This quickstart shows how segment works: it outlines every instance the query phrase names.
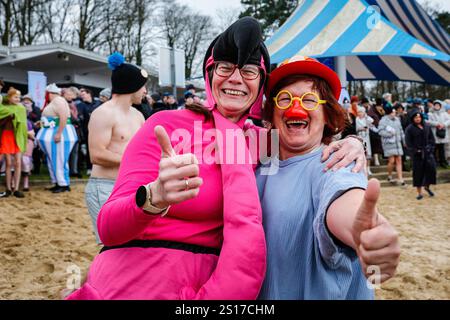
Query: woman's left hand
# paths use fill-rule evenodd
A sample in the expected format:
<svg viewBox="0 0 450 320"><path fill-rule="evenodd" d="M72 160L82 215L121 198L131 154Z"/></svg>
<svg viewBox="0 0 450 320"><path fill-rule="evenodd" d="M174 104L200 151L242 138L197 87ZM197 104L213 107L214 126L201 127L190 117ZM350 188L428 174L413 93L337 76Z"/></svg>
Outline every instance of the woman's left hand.
<svg viewBox="0 0 450 320"><path fill-rule="evenodd" d="M380 183L375 179L370 179L363 201L356 215L352 229L352 236L355 243L356 250L364 273L369 280L380 284L394 276L396 270L399 263L401 253L398 233L395 229L378 211L376 207L380 192Z"/></svg>
<svg viewBox="0 0 450 320"><path fill-rule="evenodd" d="M351 137L346 138L338 141L334 141L324 148L322 156L322 162L323 162L329 159L331 154L331 159L326 165L324 169L326 171L330 169L336 171L342 168L346 167L354 161L357 161L352 171L352 172L356 173L362 170L365 172L366 165L365 167L366 160L364 148L362 143L358 139Z"/></svg>

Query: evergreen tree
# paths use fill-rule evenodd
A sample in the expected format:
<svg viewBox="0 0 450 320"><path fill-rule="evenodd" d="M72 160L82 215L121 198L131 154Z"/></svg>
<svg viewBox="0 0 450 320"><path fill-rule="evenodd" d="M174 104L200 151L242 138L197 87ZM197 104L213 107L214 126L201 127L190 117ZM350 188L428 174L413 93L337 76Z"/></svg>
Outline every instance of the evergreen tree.
<svg viewBox="0 0 450 320"><path fill-rule="evenodd" d="M245 10L241 12L240 17L251 16L258 20L261 24L265 38L270 37L290 16L299 4L299 0L240 0Z"/></svg>
<svg viewBox="0 0 450 320"><path fill-rule="evenodd" d="M442 26L447 33L450 33L450 13L445 11L443 12L438 13L435 20Z"/></svg>

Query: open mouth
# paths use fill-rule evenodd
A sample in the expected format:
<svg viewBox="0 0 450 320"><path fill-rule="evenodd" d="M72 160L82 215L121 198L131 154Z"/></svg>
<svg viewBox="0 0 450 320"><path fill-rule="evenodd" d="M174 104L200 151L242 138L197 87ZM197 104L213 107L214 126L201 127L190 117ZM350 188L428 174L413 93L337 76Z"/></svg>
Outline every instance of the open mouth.
<svg viewBox="0 0 450 320"><path fill-rule="evenodd" d="M309 122L307 120L295 119L289 119L284 121L288 129L305 129L309 126Z"/></svg>
<svg viewBox="0 0 450 320"><path fill-rule="evenodd" d="M246 96L247 94L246 92L238 90L225 89L221 89L223 90L221 91L227 95L238 97L242 96Z"/></svg>

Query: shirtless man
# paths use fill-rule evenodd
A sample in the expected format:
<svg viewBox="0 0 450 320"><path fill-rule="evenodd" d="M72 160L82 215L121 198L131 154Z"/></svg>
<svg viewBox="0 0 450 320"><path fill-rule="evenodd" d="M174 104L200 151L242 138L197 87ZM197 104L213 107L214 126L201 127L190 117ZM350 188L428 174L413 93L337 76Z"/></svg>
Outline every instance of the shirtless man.
<svg viewBox="0 0 450 320"><path fill-rule="evenodd" d="M89 148L91 161L93 166L91 175L85 191L85 198L92 221L97 243L101 243L97 230L97 219L98 213L111 194L118 172L122 156L130 140L145 122L144 118L140 112L133 108L132 104L140 103L143 97L147 92L145 87L148 77L146 71L130 64L124 63L124 58L115 53L110 59L110 68L113 69L112 76L112 99L99 106L92 114L89 123Z"/></svg>

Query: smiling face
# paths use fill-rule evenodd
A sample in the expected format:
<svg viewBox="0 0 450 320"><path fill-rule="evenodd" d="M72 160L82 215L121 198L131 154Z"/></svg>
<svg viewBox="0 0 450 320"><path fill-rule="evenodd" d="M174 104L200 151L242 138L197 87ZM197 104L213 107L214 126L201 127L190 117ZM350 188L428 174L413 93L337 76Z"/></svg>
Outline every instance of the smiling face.
<svg viewBox="0 0 450 320"><path fill-rule="evenodd" d="M258 96L260 80L261 80L261 76L253 80L243 79L238 69L236 68L233 73L228 77L223 77L213 73L212 80L212 94L216 102L218 111L225 117L236 123L256 100Z"/></svg>
<svg viewBox="0 0 450 320"><path fill-rule="evenodd" d="M293 105L289 109L281 110L275 106L273 116L273 127L279 129L280 139L280 159L284 160L297 155L305 154L320 146L322 141L325 123L325 118L323 109L325 105L320 105L316 110L310 111L303 109L298 101L294 101ZM293 97L300 97L309 92L315 92L321 99L320 94L313 89L313 81L300 80L290 85L284 87L279 91L286 90L290 92Z"/></svg>
<svg viewBox="0 0 450 320"><path fill-rule="evenodd" d="M15 94L9 97L9 99L10 103L16 105L20 104L21 100L21 96L19 92L18 94Z"/></svg>

